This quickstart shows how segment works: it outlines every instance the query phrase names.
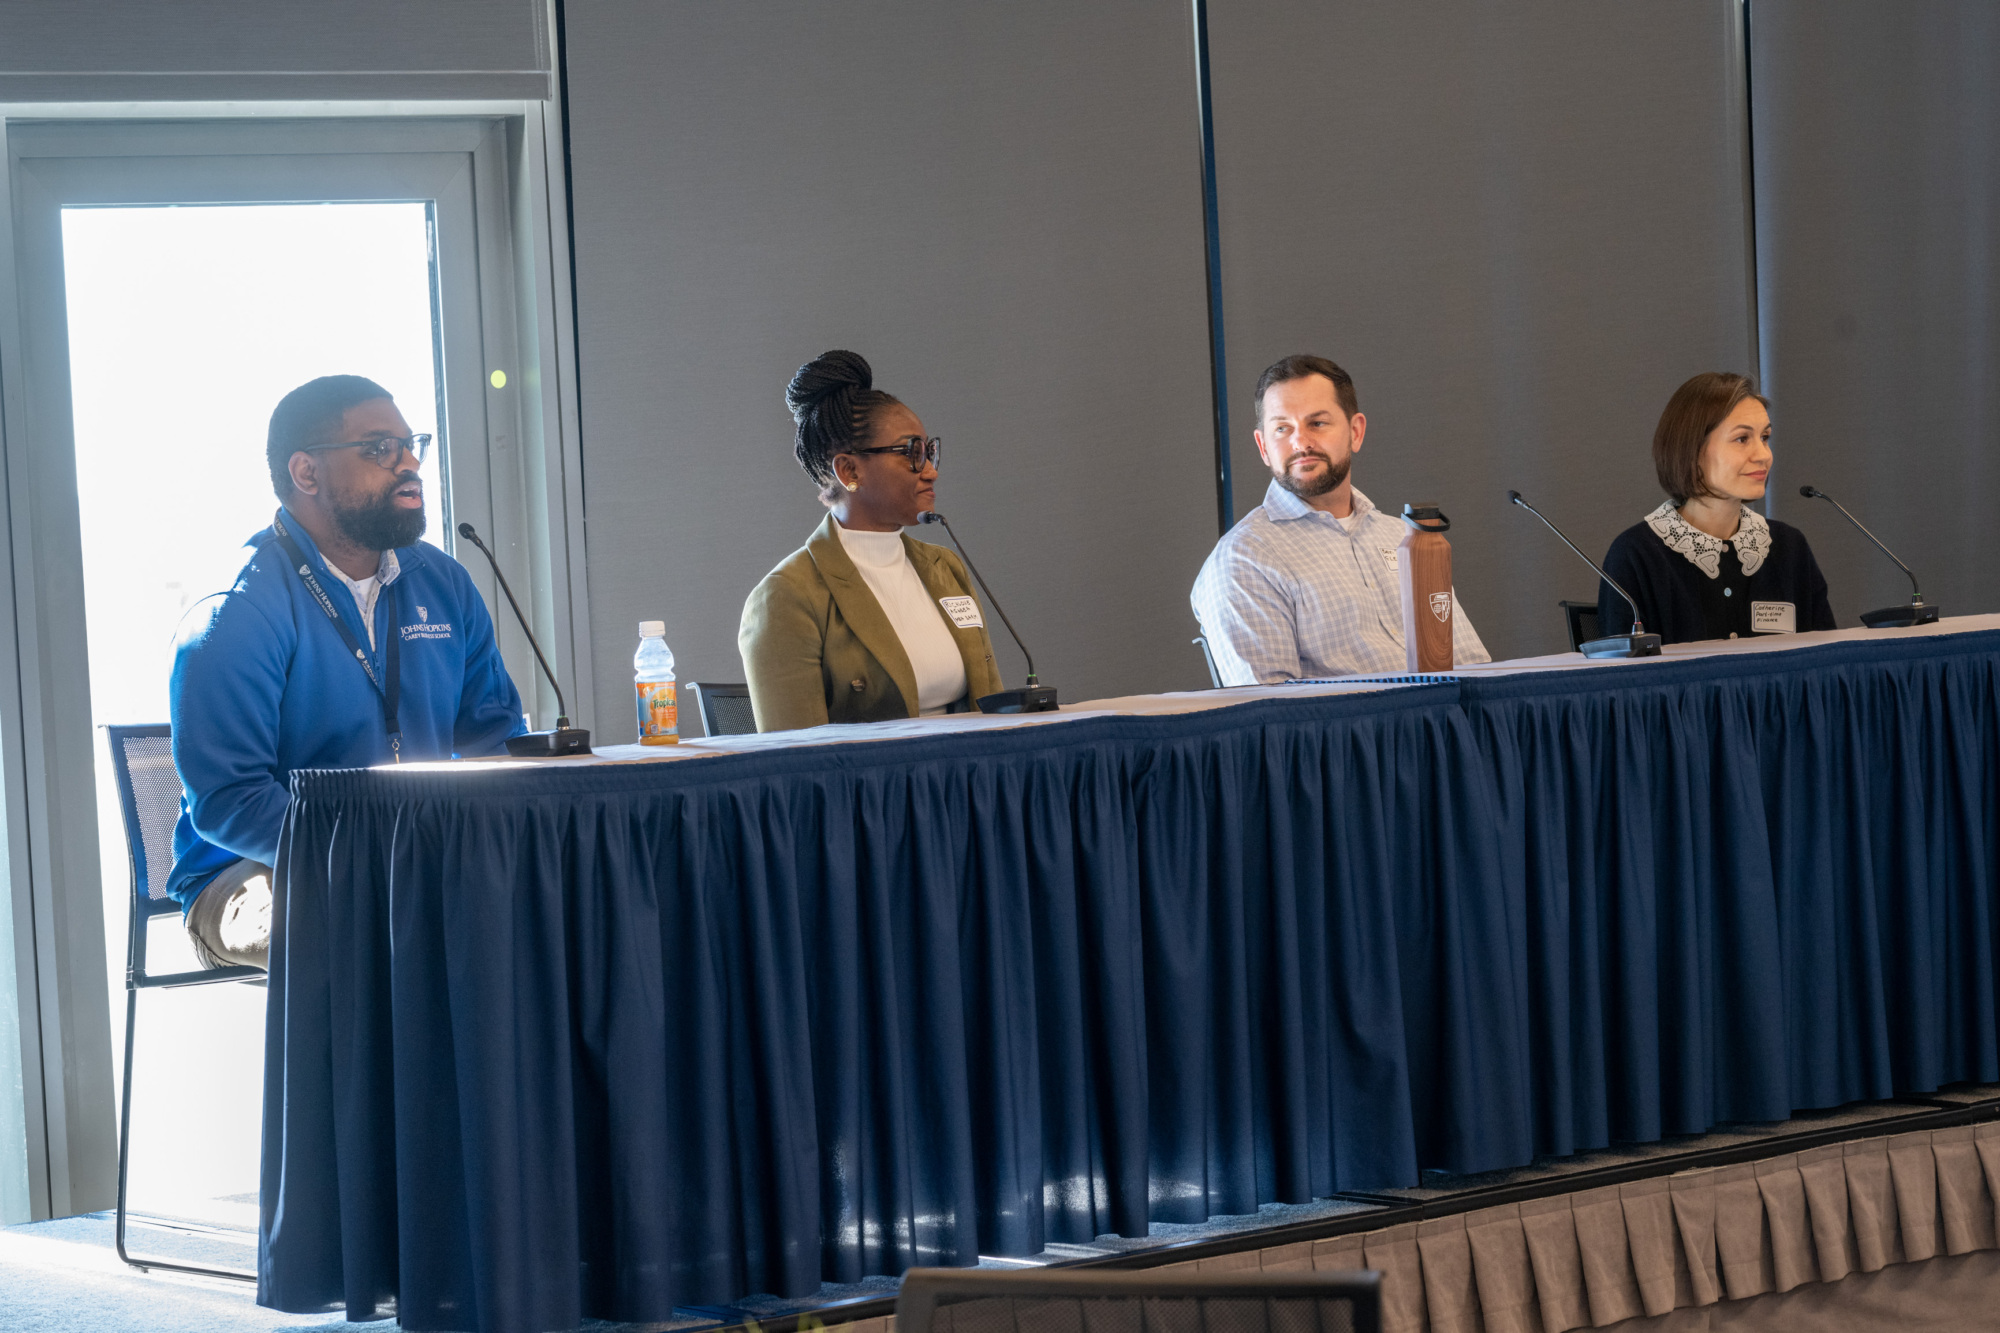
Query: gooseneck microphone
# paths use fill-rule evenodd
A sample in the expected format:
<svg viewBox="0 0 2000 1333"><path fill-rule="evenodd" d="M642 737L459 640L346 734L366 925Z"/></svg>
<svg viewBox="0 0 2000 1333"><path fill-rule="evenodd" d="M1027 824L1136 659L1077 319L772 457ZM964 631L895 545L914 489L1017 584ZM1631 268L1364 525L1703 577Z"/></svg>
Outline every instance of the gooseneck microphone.
<svg viewBox="0 0 2000 1333"><path fill-rule="evenodd" d="M1936 622L1941 614L1939 606L1925 603L1915 573L1836 499L1812 486L1806 485L1799 488L1801 497L1822 499L1833 505L1850 523L1905 573L1912 583L1912 600L1907 607L1889 607L1863 613L1861 619L1866 627L1909 626Z"/></svg>
<svg viewBox="0 0 2000 1333"><path fill-rule="evenodd" d="M525 616L501 571L496 558L468 521L457 524L458 535L474 544L488 559L498 583L521 625L540 666L557 695L558 711L555 728L546 732L531 732L508 738L506 743L509 754L524 757L548 757L591 754L589 730L571 727L562 691Z"/></svg>
<svg viewBox="0 0 2000 1333"><path fill-rule="evenodd" d="M1027 661L1028 672L1024 689L999 692L979 698L976 702L981 713L1011 713L1057 711L1057 689L1039 684L1030 653L943 515L933 510L920 513L919 522L926 524L942 524L965 563Z"/></svg>
<svg viewBox="0 0 2000 1333"><path fill-rule="evenodd" d="M1628 635L1602 637L1579 644L1579 651L1588 658L1627 658L1657 656L1661 651L1661 638L1657 635L1644 632L1642 618L1636 599L1580 549L1550 520L1522 497L1518 490L1508 490L1507 500L1533 514L1573 552L1598 574L1601 579L1627 601L1633 612L1633 631Z"/></svg>

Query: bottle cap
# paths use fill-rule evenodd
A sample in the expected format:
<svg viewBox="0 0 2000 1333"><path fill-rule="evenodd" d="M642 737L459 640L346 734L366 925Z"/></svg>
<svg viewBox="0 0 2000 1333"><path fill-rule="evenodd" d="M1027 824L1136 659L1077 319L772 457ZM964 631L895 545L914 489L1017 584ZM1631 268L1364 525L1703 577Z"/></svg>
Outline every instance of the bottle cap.
<svg viewBox="0 0 2000 1333"><path fill-rule="evenodd" d="M638 630L641 637L664 637L664 622L660 620L646 620L639 622Z"/></svg>

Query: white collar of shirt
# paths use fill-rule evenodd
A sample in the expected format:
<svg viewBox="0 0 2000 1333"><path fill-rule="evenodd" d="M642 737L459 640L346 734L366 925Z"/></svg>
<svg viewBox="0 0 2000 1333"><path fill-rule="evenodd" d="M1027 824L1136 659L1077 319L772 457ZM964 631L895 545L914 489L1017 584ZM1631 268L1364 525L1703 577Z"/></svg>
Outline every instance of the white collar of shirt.
<svg viewBox="0 0 2000 1333"><path fill-rule="evenodd" d="M322 557L322 566L350 590L358 607L371 650L375 647L374 611L381 589L394 582L400 572L400 564L394 549L383 552L375 574L359 580L350 578L334 564Z"/></svg>
<svg viewBox="0 0 2000 1333"><path fill-rule="evenodd" d="M1645 522L1670 549L1679 553L1711 579L1719 578L1721 554L1733 542L1744 574L1751 577L1760 568L1771 548L1771 535L1768 522L1762 514L1746 505L1741 507L1738 529L1731 539L1719 539L1690 525L1669 499L1646 517Z"/></svg>
<svg viewBox="0 0 2000 1333"><path fill-rule="evenodd" d="M1325 514L1330 519L1336 517L1315 508L1273 480L1268 486L1263 506L1268 517L1275 522L1293 521L1316 513ZM1352 488L1350 492L1352 503L1350 518L1356 521L1351 528L1340 524L1343 531L1359 530L1360 521L1375 511L1375 505L1357 488Z"/></svg>
<svg viewBox="0 0 2000 1333"><path fill-rule="evenodd" d="M865 564L880 569L886 569L904 562L907 557L902 541L902 535L899 531L879 532L848 529L836 520L835 527L845 551L859 565Z"/></svg>

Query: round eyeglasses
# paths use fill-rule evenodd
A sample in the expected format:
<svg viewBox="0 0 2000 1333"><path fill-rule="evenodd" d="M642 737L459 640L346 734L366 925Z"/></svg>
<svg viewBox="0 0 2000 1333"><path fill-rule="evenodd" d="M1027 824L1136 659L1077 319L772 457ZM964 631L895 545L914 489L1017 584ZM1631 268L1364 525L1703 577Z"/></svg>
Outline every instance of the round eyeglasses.
<svg viewBox="0 0 2000 1333"><path fill-rule="evenodd" d="M907 460L913 473L921 473L926 465L937 465L940 455L941 441L939 437L922 438L911 437L897 444L846 451L859 455L874 454L899 454Z"/></svg>
<svg viewBox="0 0 2000 1333"><path fill-rule="evenodd" d="M433 438L429 433L402 437L387 436L369 440L344 442L301 447L297 452L315 453L344 448L356 449L363 459L392 472L396 470L406 449L421 467Z"/></svg>

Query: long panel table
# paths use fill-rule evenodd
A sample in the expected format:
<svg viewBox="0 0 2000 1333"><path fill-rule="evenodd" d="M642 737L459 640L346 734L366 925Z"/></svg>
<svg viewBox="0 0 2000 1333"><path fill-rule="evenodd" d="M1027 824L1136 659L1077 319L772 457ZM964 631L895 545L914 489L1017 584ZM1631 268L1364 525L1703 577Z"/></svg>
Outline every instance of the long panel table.
<svg viewBox="0 0 2000 1333"><path fill-rule="evenodd" d="M582 1318L665 1321L672 1309L1043 1247L1334 1193L1416 1183L1420 1167L1465 1171L2000 1075L1996 812L2000 805L2000 616L1907 631L1857 631L1675 650L1655 661L1584 666L1574 655L1424 678L1108 701L1040 718L957 718L686 745L665 756L624 747L588 760L299 773L281 851L266 1073L260 1302L281 1309L494 1333L574 1328Z"/></svg>

